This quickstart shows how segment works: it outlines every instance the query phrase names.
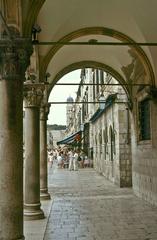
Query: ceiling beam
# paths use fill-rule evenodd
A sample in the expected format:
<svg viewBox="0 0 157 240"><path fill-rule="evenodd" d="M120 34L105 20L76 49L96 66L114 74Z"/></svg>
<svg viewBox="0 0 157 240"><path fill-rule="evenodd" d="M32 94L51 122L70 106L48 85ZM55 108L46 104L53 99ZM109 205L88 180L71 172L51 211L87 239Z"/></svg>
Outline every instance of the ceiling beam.
<svg viewBox="0 0 157 240"><path fill-rule="evenodd" d="M50 41L52 42L45 42L33 41L31 42L35 45L74 45L79 46L83 45L100 46L157 46L157 42L145 42L147 43L143 42L80 42L82 41L78 42L66 42L62 41L62 42L60 41L56 42Z"/></svg>
<svg viewBox="0 0 157 240"><path fill-rule="evenodd" d="M110 85L112 86L116 85L114 86L120 86L118 85L123 86L141 86L145 87L146 86L150 86L150 84L137 84L129 83L131 84L127 83L126 84L118 83L114 84L116 83L111 84L113 83L98 83L100 84L94 83L83 83L79 82L81 83L56 83L55 86L58 85L62 85L60 86L65 85L88 85L86 86L91 85L99 85L103 86L101 85L106 86L110 86Z"/></svg>
<svg viewBox="0 0 157 240"><path fill-rule="evenodd" d="M64 101L66 102L60 102L62 101L58 102L57 101L55 102L47 102L50 104L74 104L72 105L77 104L92 104L97 103L98 104L108 102L106 101L83 101L79 102L79 101L74 102L70 102ZM128 104L130 102L116 101L118 102L114 102L112 103L122 104L126 104L127 103Z"/></svg>

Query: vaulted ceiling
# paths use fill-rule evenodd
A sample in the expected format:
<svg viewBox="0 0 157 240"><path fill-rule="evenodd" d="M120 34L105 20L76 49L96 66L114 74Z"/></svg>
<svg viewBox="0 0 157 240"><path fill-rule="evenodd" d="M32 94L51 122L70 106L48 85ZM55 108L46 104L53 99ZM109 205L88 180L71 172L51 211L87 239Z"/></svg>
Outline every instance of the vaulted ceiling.
<svg viewBox="0 0 157 240"><path fill-rule="evenodd" d="M46 0L41 9L38 15L37 22L40 26L42 30L39 34L38 37L39 42L55 42L59 41L64 42L87 42L93 39L98 41L96 42L113 42L146 43L157 42L157 33L156 29L157 17L156 11L157 7L157 1L155 0L147 1L149 0L108 0L110 1L100 0ZM134 46L92 45L48 45L39 45L40 67L40 80L42 81L47 71L51 74L49 81L53 85L60 73L64 73L79 67L85 62L90 64L91 62L97 66L100 64L104 69L110 69L119 76L126 82L131 81L135 83L149 83L154 86L157 73L157 47L153 46Z"/></svg>

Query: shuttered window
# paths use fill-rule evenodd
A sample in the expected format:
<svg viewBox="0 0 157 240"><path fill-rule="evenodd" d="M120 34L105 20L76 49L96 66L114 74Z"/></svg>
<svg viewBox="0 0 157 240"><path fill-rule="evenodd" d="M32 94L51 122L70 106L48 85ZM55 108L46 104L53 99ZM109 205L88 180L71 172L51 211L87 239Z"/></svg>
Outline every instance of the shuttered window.
<svg viewBox="0 0 157 240"><path fill-rule="evenodd" d="M140 130L140 140L150 140L151 138L150 120L150 103L149 99L146 99L142 101L139 104L139 114Z"/></svg>

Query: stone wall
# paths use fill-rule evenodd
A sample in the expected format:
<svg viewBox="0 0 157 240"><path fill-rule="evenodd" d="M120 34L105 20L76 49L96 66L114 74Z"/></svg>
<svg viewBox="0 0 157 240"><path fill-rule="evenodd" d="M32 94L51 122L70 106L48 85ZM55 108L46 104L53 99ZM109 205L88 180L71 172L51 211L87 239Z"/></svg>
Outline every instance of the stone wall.
<svg viewBox="0 0 157 240"><path fill-rule="evenodd" d="M151 102L151 140L143 141L138 141L137 130L137 119L132 119L131 129L132 135L132 149L133 179L133 189L136 195L144 199L154 205L157 205L157 150L156 146L157 140L157 108L156 104L152 100Z"/></svg>
<svg viewBox="0 0 157 240"><path fill-rule="evenodd" d="M118 113L119 119L119 157L120 175L120 186L123 187L128 187L132 186L132 159L131 154L130 135L130 129L129 112L126 108L126 110L122 109L121 111L119 108L119 115Z"/></svg>
<svg viewBox="0 0 157 240"><path fill-rule="evenodd" d="M93 125L94 147L94 167L98 172L102 174L108 179L121 187L130 187L132 184L132 162L131 158L130 135L130 128L128 120L128 112L126 109L124 104L120 105L119 104L115 104L109 108L105 112ZM115 148L112 154L111 150L110 131L111 127L114 132L115 136ZM107 128L107 135L108 141L106 145L104 137L104 132ZM99 132L102 132L102 144L100 144L99 137Z"/></svg>

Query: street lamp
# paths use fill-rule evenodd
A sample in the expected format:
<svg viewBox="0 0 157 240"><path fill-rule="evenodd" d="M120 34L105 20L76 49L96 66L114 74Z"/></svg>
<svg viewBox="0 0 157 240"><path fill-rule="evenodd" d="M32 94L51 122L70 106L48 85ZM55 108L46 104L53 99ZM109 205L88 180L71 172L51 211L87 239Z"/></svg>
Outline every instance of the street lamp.
<svg viewBox="0 0 157 240"><path fill-rule="evenodd" d="M41 29L39 25L37 24L35 24L32 29L32 32L33 40L32 40L34 44L37 43L38 43L37 34L41 32Z"/></svg>
<svg viewBox="0 0 157 240"><path fill-rule="evenodd" d="M45 76L45 81L47 84L48 80L48 79L51 75L48 71Z"/></svg>
<svg viewBox="0 0 157 240"><path fill-rule="evenodd" d="M80 127L80 129L83 133L84 129L84 124L81 124Z"/></svg>

